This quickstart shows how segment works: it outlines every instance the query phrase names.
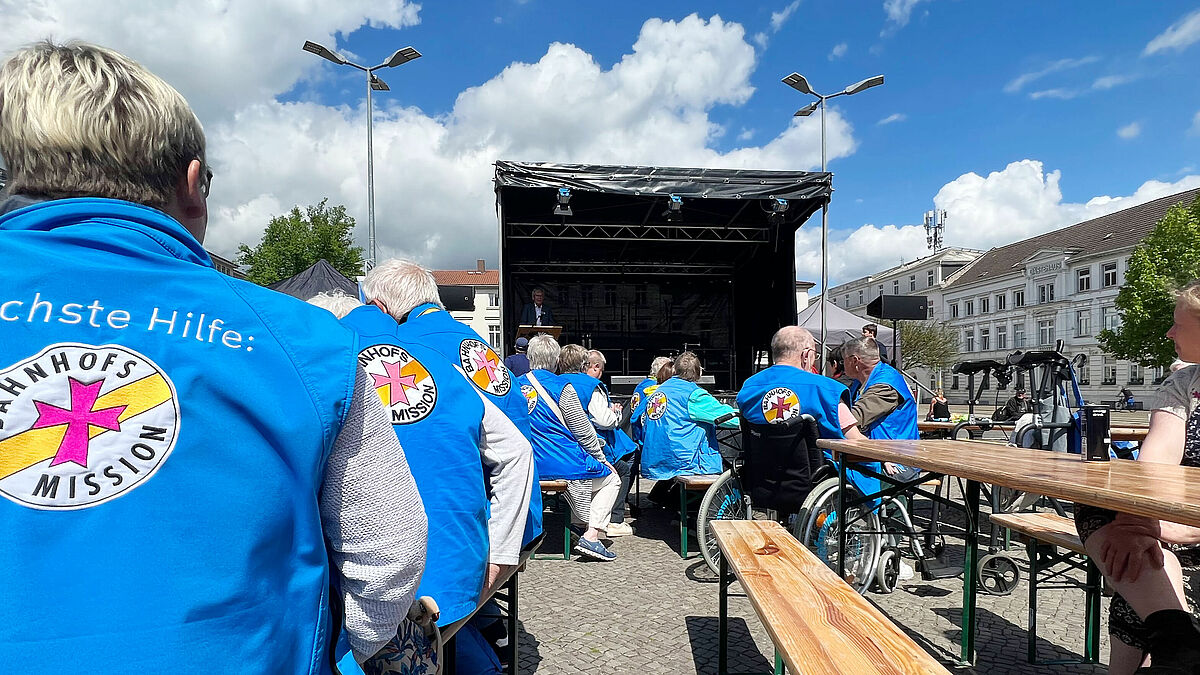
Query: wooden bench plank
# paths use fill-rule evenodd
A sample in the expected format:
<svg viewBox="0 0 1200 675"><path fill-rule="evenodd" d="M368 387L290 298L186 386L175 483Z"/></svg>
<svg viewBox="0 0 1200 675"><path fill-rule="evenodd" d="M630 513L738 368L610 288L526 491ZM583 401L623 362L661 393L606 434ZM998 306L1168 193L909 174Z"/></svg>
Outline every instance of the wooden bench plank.
<svg viewBox="0 0 1200 675"><path fill-rule="evenodd" d="M540 480L540 490L543 492L548 492L552 493L559 492L566 492L568 488L568 482L565 480Z"/></svg>
<svg viewBox="0 0 1200 675"><path fill-rule="evenodd" d="M875 673L893 675L923 673L948 673L945 668L796 540L778 523L771 521L714 521L711 526L723 555L744 589L790 672L800 674L852 673L856 675Z"/></svg>
<svg viewBox="0 0 1200 675"><path fill-rule="evenodd" d="M680 484L685 490L707 490L720 476L720 474L707 474L705 475L683 475L677 476L673 479Z"/></svg>
<svg viewBox="0 0 1200 675"><path fill-rule="evenodd" d="M1085 555L1087 554L1078 536L1073 519L1060 516L1051 512L1037 512L1035 513L1005 513L991 514L990 519L996 524L1035 539Z"/></svg>

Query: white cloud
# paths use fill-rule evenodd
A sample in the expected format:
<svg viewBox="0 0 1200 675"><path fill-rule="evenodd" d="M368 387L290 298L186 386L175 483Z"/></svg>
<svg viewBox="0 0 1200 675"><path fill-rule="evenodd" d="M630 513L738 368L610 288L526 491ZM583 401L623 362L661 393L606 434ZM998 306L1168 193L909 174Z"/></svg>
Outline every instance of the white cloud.
<svg viewBox="0 0 1200 675"><path fill-rule="evenodd" d="M744 128L737 136L737 140L742 141L747 141L753 138L755 134L755 129Z"/></svg>
<svg viewBox="0 0 1200 675"><path fill-rule="evenodd" d="M1082 203L1063 202L1059 171L1045 172L1040 161L1026 159L1011 163L1002 170L983 176L969 172L943 186L933 198L934 207L948 211L946 238L947 245L983 249L1000 246L1186 190L1200 187L1200 175L1188 175L1175 182L1146 181L1132 195L1117 197L1099 196ZM830 243L830 266L831 284L842 283L928 254L923 227L918 225L878 225L867 224L845 235L833 234ZM797 271L800 278L820 278L820 221L811 221L798 232ZM836 198L830 214L837 212Z"/></svg>
<svg viewBox="0 0 1200 675"><path fill-rule="evenodd" d="M1079 96L1082 92L1079 90L1074 90L1059 88L1031 92L1028 97L1034 100L1045 98L1052 98L1064 100L1068 100Z"/></svg>
<svg viewBox="0 0 1200 675"><path fill-rule="evenodd" d="M1189 134L1194 135L1200 135L1200 111L1196 111L1198 112L1193 116L1192 124L1189 130Z"/></svg>
<svg viewBox="0 0 1200 675"><path fill-rule="evenodd" d="M1111 75L1098 78L1093 82L1091 89L1095 90L1107 90L1135 81L1138 77L1129 75Z"/></svg>
<svg viewBox="0 0 1200 675"><path fill-rule="evenodd" d="M913 10L918 4L927 0L884 0L883 8L887 18L887 22L881 33L882 38L894 33L908 24Z"/></svg>
<svg viewBox="0 0 1200 675"><path fill-rule="evenodd" d="M1022 74L1005 85L1004 89L1005 93L1016 93L1029 84L1048 75L1076 68L1093 63L1099 60L1095 55L1074 59L1061 59L1053 62L1037 70Z"/></svg>
<svg viewBox="0 0 1200 675"><path fill-rule="evenodd" d="M1119 128L1116 133L1121 139L1130 140L1137 137L1141 134L1141 126L1139 122L1134 121Z"/></svg>
<svg viewBox="0 0 1200 675"><path fill-rule="evenodd" d="M1149 42L1143 51L1143 55L1149 55L1168 50L1181 51L1200 40L1200 9L1196 9L1178 20Z"/></svg>
<svg viewBox="0 0 1200 675"><path fill-rule="evenodd" d="M842 57L847 53L848 47L848 43L842 42L833 47L828 57L831 61Z"/></svg>
<svg viewBox="0 0 1200 675"><path fill-rule="evenodd" d="M752 39L763 51L768 47L771 35L778 33L784 25L800 6L802 0L794 0L789 5L778 11L772 12L770 20L770 31L769 35L766 31L756 32Z"/></svg>
<svg viewBox="0 0 1200 675"><path fill-rule="evenodd" d="M765 50L769 44L769 36L764 32L759 32L755 33L752 39L758 45L760 49Z"/></svg>
<svg viewBox="0 0 1200 675"><path fill-rule="evenodd" d="M876 124L879 125L885 125L906 120L907 116L900 113L895 113L879 120Z"/></svg>

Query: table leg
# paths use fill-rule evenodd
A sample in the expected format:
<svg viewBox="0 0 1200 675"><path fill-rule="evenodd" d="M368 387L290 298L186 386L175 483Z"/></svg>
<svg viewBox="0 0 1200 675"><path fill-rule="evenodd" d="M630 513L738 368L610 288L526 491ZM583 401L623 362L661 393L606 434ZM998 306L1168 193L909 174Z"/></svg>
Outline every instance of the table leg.
<svg viewBox="0 0 1200 675"><path fill-rule="evenodd" d="M456 664L456 634L442 644L442 655L441 672L447 675L456 675L457 671Z"/></svg>
<svg viewBox="0 0 1200 675"><path fill-rule="evenodd" d="M1089 559L1086 563L1087 567L1086 584L1087 584L1085 614L1085 648L1084 652L1085 662L1094 663L1099 663L1100 637L1100 618L1102 586L1101 576L1096 565Z"/></svg>
<svg viewBox="0 0 1200 675"><path fill-rule="evenodd" d="M841 580L846 580L845 554L847 547L847 528L846 497L847 475L847 463L844 457L838 463L839 485L837 504L838 546L838 573Z"/></svg>
<svg viewBox="0 0 1200 675"><path fill-rule="evenodd" d="M680 498L680 546L681 556L684 560L688 558L688 535L687 516L688 508L687 491L681 483L679 486Z"/></svg>
<svg viewBox="0 0 1200 675"><path fill-rule="evenodd" d="M967 480L964 497L966 521L964 560L962 626L960 660L968 665L973 664L975 657L977 576L980 503L980 482Z"/></svg>
<svg viewBox="0 0 1200 675"><path fill-rule="evenodd" d="M780 654L776 648L775 653L775 666L774 675L784 675L786 671L783 661Z"/></svg>
<svg viewBox="0 0 1200 675"><path fill-rule="evenodd" d="M1037 663L1037 591L1040 554L1038 541L1030 539L1027 545L1030 567L1029 595L1028 604L1027 659L1029 663L1033 664Z"/></svg>
<svg viewBox="0 0 1200 675"><path fill-rule="evenodd" d="M509 642L508 649L510 650L509 659L508 675L516 675L519 670L518 606L518 583L519 573L513 573L508 582L508 618L507 616Z"/></svg>
<svg viewBox="0 0 1200 675"><path fill-rule="evenodd" d="M727 631L728 617L728 589L730 582L730 576L728 570L728 564L725 555L721 555L719 566L719 584L718 667L718 675L725 675L728 671L727 659L728 641Z"/></svg>

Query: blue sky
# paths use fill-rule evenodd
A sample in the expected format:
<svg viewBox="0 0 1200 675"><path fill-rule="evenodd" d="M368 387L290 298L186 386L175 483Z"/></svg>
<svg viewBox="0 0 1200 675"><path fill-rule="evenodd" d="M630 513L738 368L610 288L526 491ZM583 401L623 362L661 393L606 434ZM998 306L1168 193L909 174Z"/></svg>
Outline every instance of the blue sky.
<svg viewBox="0 0 1200 675"><path fill-rule="evenodd" d="M404 44L419 48L424 58L381 74L393 90L376 96L376 184L381 246L385 255L406 255L437 266L469 265L477 256L495 260L494 215L488 166L499 159L815 169L819 164L817 117L793 121L791 113L811 100L779 82L794 69L829 93L869 76L885 74L886 85L831 103L829 140L836 193L830 212L834 284L924 254L924 231L907 227L936 205L950 211L947 244L986 248L1200 184L1200 95L1195 66L1200 57L1200 13L1194 2L970 2L959 0L595 3L500 0L473 2L230 2L188 14L172 8L151 9L136 23L121 19L123 1L105 15L82 0L46 0L43 17L22 9L2 9L11 31L5 46L37 39L47 27L58 37L81 37L131 52L185 92L205 124L218 177L208 245L221 254L255 240L269 216L325 196L348 207L365 226L363 81L358 72L328 64L298 48L309 38L373 65ZM797 256L800 277L816 279L816 218L800 234ZM466 200L466 215L446 216L445 203ZM163 37L144 40L147 25L156 27Z"/></svg>

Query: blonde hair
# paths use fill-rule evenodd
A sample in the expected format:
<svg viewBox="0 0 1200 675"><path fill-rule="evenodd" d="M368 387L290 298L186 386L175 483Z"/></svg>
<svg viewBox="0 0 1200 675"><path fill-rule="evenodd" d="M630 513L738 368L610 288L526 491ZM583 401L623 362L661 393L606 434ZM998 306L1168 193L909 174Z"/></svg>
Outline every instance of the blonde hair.
<svg viewBox="0 0 1200 675"><path fill-rule="evenodd" d="M205 160L205 137L200 123L181 93L133 60L113 50L80 42L57 45L44 40L16 52L0 66L0 153L7 162L9 176L8 193L43 196L52 199L88 196L125 200L164 210L173 202L177 184L192 160Z"/></svg>
<svg viewBox="0 0 1200 675"><path fill-rule="evenodd" d="M429 303L442 307L436 282L431 272L416 263L399 259L391 259L385 261L367 272L362 283L363 293L368 301L381 300L386 306L388 311L398 322L417 306Z"/></svg>
<svg viewBox="0 0 1200 675"><path fill-rule="evenodd" d="M328 310L339 319L343 318L352 311L363 305L358 299L350 296L339 290L328 292L321 292L306 301L310 304Z"/></svg>
<svg viewBox="0 0 1200 675"><path fill-rule="evenodd" d="M583 371L588 363L588 350L583 346L576 344L567 344L562 347L557 359L557 370L558 374L579 373Z"/></svg>

